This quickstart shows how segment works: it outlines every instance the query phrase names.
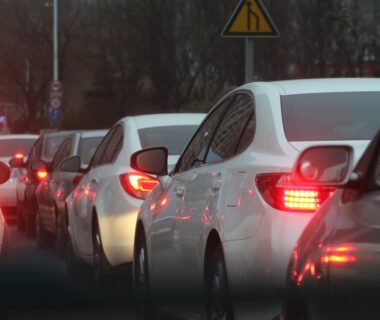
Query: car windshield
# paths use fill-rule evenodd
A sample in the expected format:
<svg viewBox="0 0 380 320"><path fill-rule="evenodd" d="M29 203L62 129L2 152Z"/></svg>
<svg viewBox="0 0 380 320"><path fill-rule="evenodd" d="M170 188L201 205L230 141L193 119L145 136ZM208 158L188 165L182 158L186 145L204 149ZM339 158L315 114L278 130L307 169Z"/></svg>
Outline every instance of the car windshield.
<svg viewBox="0 0 380 320"><path fill-rule="evenodd" d="M58 149L66 137L66 136L61 135L63 136L57 136L47 137L44 148L43 156L45 157L46 161L51 161L55 154Z"/></svg>
<svg viewBox="0 0 380 320"><path fill-rule="evenodd" d="M193 134L198 126L196 125L181 125L177 126L167 126L146 128L138 130L139 135L142 148L148 148L158 146L163 146L167 148L170 155L180 155L182 151Z"/></svg>
<svg viewBox="0 0 380 320"><path fill-rule="evenodd" d="M374 137L380 125L380 92L346 92L342 93L327 93L305 94L287 95L281 97L282 116L286 136L288 141L323 141L346 140L369 140Z"/></svg>
<svg viewBox="0 0 380 320"><path fill-rule="evenodd" d="M78 151L78 155L81 157L82 165L87 166L89 163L98 145L102 139L104 137L94 137L90 138L81 138Z"/></svg>
<svg viewBox="0 0 380 320"><path fill-rule="evenodd" d="M28 155L35 141L34 139L3 139L5 140L0 140L0 157L11 157L15 155L16 153L20 152L24 154L24 155Z"/></svg>

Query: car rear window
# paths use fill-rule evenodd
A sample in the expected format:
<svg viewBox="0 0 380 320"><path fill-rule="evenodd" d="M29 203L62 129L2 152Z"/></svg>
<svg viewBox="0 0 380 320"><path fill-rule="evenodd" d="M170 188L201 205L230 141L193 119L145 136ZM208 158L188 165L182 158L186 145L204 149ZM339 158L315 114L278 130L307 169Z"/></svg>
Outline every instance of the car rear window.
<svg viewBox="0 0 380 320"><path fill-rule="evenodd" d="M35 141L35 139L10 139L8 140L0 140L0 157L13 157L16 153L20 152L24 154L24 155L28 155Z"/></svg>
<svg viewBox="0 0 380 320"><path fill-rule="evenodd" d="M90 138L82 138L80 141L78 150L78 154L81 158L82 164L84 166L88 165L98 145L102 139L104 137L94 137Z"/></svg>
<svg viewBox="0 0 380 320"><path fill-rule="evenodd" d="M167 126L146 128L138 130L140 141L143 148L147 148L159 146L163 146L167 148L170 155L180 155L185 146L197 128L197 125L180 125L178 126Z"/></svg>
<svg viewBox="0 0 380 320"><path fill-rule="evenodd" d="M46 160L47 161L51 161L53 158L56 152L62 143L66 136L62 135L63 136L59 136L47 137L46 140L44 148L43 155Z"/></svg>
<svg viewBox="0 0 380 320"><path fill-rule="evenodd" d="M283 122L286 136L288 141L322 141L345 140L371 140L377 132L380 126L380 92L345 92L343 93L329 93L307 94L287 95L281 97L281 105Z"/></svg>

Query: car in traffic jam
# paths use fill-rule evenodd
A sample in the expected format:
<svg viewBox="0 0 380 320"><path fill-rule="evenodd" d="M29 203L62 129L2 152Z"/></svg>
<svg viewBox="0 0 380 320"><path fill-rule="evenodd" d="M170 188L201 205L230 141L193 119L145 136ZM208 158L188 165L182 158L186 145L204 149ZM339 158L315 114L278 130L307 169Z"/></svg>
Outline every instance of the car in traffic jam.
<svg viewBox="0 0 380 320"><path fill-rule="evenodd" d="M140 319L153 319L164 315L181 318L226 319L334 319L341 316L353 318L354 310L329 307L337 307L335 296L346 297L355 284L355 290L364 294L369 285L373 291L377 288L376 207L379 171L378 156L380 136L380 79L333 78L249 83L230 91L215 104L208 113L168 113L125 116L107 130L79 130L42 132L28 153L13 152L13 158L0 161L0 179L7 181L13 170L22 170L12 194L18 201L17 228L35 239L38 250L57 251L60 259L65 261L65 272L68 282L76 286L84 286L100 295L100 300L113 301L120 291L130 290L129 302L135 305L135 315ZM13 251L10 229L0 214L1 257Z"/></svg>

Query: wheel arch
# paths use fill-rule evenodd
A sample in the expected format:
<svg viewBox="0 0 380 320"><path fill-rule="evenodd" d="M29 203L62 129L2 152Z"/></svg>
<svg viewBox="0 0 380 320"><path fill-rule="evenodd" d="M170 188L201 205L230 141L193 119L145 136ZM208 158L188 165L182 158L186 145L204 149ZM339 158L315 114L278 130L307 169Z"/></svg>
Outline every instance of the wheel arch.
<svg viewBox="0 0 380 320"><path fill-rule="evenodd" d="M212 229L208 235L206 243L204 252L203 265L203 274L204 280L207 273L210 269L210 265L212 254L212 253L218 246L222 246L222 241L220 236L217 230L216 229Z"/></svg>

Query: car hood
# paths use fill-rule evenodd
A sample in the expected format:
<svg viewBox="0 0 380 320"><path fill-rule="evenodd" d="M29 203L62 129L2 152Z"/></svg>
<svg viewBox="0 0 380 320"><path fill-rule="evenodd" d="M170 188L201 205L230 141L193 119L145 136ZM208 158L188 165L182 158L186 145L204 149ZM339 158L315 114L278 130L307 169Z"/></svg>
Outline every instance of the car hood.
<svg viewBox="0 0 380 320"><path fill-rule="evenodd" d="M333 145L347 145L352 147L354 151L354 165L357 165L356 164L362 155L369 144L371 140L343 140L341 141L310 141L294 142L290 142L291 145L297 150L301 152L308 147L312 146Z"/></svg>

